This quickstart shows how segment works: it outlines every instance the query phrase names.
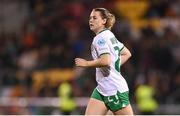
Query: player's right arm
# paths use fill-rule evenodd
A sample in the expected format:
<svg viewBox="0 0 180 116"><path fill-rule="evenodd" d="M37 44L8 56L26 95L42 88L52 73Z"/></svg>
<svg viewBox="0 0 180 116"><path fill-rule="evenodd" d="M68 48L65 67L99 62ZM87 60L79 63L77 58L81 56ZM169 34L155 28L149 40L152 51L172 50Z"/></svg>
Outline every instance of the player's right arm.
<svg viewBox="0 0 180 116"><path fill-rule="evenodd" d="M109 66L111 62L110 54L105 54L101 55L98 59L88 61L84 59L80 58L75 58L75 62L76 66L81 67L102 67Z"/></svg>

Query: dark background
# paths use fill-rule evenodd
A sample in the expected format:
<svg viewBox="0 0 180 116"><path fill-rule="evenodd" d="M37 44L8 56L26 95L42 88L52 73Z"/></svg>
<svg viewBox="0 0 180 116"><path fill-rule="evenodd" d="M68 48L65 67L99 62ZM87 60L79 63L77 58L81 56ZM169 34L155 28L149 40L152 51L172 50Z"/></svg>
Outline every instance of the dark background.
<svg viewBox="0 0 180 116"><path fill-rule="evenodd" d="M172 105L179 109L180 99L180 14L180 0L0 0L0 98L29 98L33 97L37 98L44 97L58 97L58 88L64 80L67 80L72 87L72 93L73 97L89 97L96 84L95 79L95 69L76 69L74 66L74 58L80 57L91 60L90 47L94 34L89 30L88 21L91 10L96 7L104 7L110 10L116 17L116 22L112 30L118 39L120 41L131 51L132 55L131 59L121 67L122 74L127 81L130 89L130 100L136 110L136 102L135 91L138 86L151 80L154 83L151 85L155 90L155 99L159 105L159 108L156 114L164 114L172 112L168 114L177 114L175 109L169 107ZM49 112L40 107L35 107L34 110L27 106L22 108L18 106L4 106L0 104L0 114L51 114L56 108L51 107ZM84 109L80 110L77 108L74 114L83 114ZM163 106L169 106L165 110Z"/></svg>

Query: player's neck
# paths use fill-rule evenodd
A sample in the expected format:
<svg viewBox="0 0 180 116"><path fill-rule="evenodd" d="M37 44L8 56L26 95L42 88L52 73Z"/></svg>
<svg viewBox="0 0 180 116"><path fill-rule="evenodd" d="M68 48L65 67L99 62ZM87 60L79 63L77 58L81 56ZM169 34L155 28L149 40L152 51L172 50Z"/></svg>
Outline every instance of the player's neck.
<svg viewBox="0 0 180 116"><path fill-rule="evenodd" d="M96 33L96 35L97 35L102 32L108 29L106 28L102 27L104 28L99 29Z"/></svg>

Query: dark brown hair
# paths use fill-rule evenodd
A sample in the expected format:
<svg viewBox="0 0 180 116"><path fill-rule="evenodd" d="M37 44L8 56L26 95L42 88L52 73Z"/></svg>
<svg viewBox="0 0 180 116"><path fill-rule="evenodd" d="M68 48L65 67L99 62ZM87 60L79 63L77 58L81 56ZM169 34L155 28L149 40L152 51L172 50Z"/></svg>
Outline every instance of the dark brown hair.
<svg viewBox="0 0 180 116"><path fill-rule="evenodd" d="M108 11L107 9L103 8L96 8L92 9L95 11L99 11L102 18L107 20L106 21L105 27L109 29L111 29L113 26L115 22L115 16Z"/></svg>

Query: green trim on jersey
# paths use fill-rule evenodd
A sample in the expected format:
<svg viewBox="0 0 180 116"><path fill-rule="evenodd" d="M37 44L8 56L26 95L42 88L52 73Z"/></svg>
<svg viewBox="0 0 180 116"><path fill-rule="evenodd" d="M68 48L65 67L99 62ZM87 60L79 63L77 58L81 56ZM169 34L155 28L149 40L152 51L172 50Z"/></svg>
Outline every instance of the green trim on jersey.
<svg viewBox="0 0 180 116"><path fill-rule="evenodd" d="M123 46L119 51L121 52L124 48L126 46Z"/></svg>
<svg viewBox="0 0 180 116"><path fill-rule="evenodd" d="M115 63L115 69L119 72L120 72L121 66L121 58L118 58ZM122 50L123 50L124 46L119 50L119 55L118 53L119 57Z"/></svg>
<svg viewBox="0 0 180 116"><path fill-rule="evenodd" d="M116 51L118 51L118 58L115 62L115 67L116 71L120 72L121 63L121 59L119 58L120 54L124 47L124 45L121 49L117 46L115 46L114 49Z"/></svg>
<svg viewBox="0 0 180 116"><path fill-rule="evenodd" d="M111 54L107 52L105 53L103 53L98 56L100 56L106 54Z"/></svg>
<svg viewBox="0 0 180 116"><path fill-rule="evenodd" d="M120 59L119 57L117 61L116 59L115 65L115 69L119 72L120 72Z"/></svg>
<svg viewBox="0 0 180 116"><path fill-rule="evenodd" d="M97 88L95 88L91 96L91 98L93 98L101 101L105 103L106 107L113 112L115 112L125 107L130 103L129 98L129 93L128 91L121 93L118 91L115 95L109 96L104 96L98 92Z"/></svg>

